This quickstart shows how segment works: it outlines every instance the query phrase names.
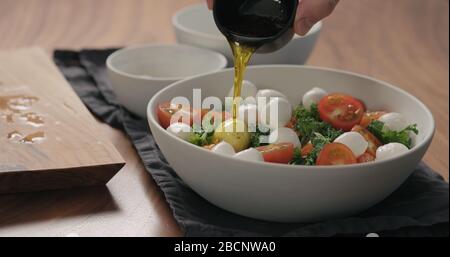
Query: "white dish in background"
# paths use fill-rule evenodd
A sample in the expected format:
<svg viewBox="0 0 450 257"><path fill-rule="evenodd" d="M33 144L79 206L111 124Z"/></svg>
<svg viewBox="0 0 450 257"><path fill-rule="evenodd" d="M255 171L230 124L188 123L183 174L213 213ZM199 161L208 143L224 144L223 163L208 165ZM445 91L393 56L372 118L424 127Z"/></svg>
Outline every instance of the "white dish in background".
<svg viewBox="0 0 450 257"><path fill-rule="evenodd" d="M369 109L398 112L413 123L417 123L420 134L415 138L415 147L403 155L387 160L372 163L341 166L297 166L252 162L214 153L173 136L160 126L156 114L157 105L178 96L184 96L192 100L192 89L201 87L203 99L209 96L225 97L228 93L234 74L232 69L180 81L158 92L150 101L148 107L148 119L152 133L165 157L184 182L200 195L212 203L231 212L258 219L283 222L309 222L350 215L360 212L380 202L397 189L411 174L426 152L433 138L435 127L433 116L426 106L416 98L408 93L387 83L361 75L342 71L311 67L282 65L284 66L255 66L249 68L246 78L256 84L258 88L266 88L278 90L288 96L291 103L296 104L302 102L302 96L313 87L320 87L329 92L340 92L347 93L364 101Z"/></svg>
<svg viewBox="0 0 450 257"><path fill-rule="evenodd" d="M146 107L148 102L152 96L165 87L177 81L194 76L219 71L227 66L227 60L223 55L210 50L184 45L147 45L143 46L129 47L117 51L109 56L106 63L112 87L120 103L129 110L142 117L146 118Z"/></svg>
<svg viewBox="0 0 450 257"><path fill-rule="evenodd" d="M183 9L179 11L173 16L172 21L178 43L186 44L209 49L222 53L227 57L231 66L232 63L232 54L228 42L218 29L214 21L213 14L205 4L197 4ZM308 34L303 37L296 35L292 41L283 48L274 53L266 54L255 54L252 58L251 65L274 64L304 64L307 60L312 51L320 33L322 22L318 22L311 30Z"/></svg>

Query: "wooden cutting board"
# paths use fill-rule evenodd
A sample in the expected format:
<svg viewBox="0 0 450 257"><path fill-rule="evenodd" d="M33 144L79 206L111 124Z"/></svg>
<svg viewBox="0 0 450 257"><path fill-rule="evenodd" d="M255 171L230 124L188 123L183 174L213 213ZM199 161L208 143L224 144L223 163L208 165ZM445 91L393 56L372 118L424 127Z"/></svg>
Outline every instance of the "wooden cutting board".
<svg viewBox="0 0 450 257"><path fill-rule="evenodd" d="M28 48L0 53L0 193L8 193L47 190L106 184L124 165L123 159L114 147L103 135L95 120L45 52L38 48Z"/></svg>

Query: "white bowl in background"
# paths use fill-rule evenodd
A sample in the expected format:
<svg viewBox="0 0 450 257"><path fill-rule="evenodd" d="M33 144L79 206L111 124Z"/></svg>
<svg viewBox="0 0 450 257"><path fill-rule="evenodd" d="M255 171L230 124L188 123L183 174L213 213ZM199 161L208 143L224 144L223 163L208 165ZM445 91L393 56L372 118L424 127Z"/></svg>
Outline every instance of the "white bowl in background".
<svg viewBox="0 0 450 257"><path fill-rule="evenodd" d="M148 107L148 119L151 131L165 157L184 182L200 195L212 203L222 208L241 215L264 220L283 222L311 222L354 214L362 211L380 202L392 193L409 177L428 149L435 131L435 122L429 109L415 97L404 91L387 83L364 76L342 71L321 68L285 65L281 66L254 66L249 68L246 79L252 81L261 89L270 88L280 91L289 97L290 103L300 103L303 95L309 89L319 86L330 92L341 92L350 94L364 101L369 109L399 112L412 122L417 123L420 133L417 137L415 147L404 155L388 160L371 163L342 166L296 166L246 161L214 153L186 142L170 134L159 125L156 113L157 105L178 96L184 96L192 100L192 89L201 87L203 99L209 96L226 97L233 77L233 70L229 69L212 74L197 77L178 82L158 92L150 101Z"/></svg>
<svg viewBox="0 0 450 257"><path fill-rule="evenodd" d="M229 45L226 39L217 28L212 13L205 4L197 4L185 8L179 11L173 16L172 21L178 43L191 45L199 47L206 48L222 53L227 57L231 66L232 63L232 53ZM255 54L252 58L251 65L274 64L304 64L310 55L318 38L322 25L321 21L312 28L308 34L302 37L296 35L292 41L283 48L273 53L267 54Z"/></svg>
<svg viewBox="0 0 450 257"><path fill-rule="evenodd" d="M210 50L184 45L158 45L150 45L130 47L119 50L110 55L106 62L108 73L112 87L120 103L129 110L142 117L146 118L146 109L148 102L152 96L165 87L177 81L194 76L219 71L227 66L227 59L221 54Z"/></svg>

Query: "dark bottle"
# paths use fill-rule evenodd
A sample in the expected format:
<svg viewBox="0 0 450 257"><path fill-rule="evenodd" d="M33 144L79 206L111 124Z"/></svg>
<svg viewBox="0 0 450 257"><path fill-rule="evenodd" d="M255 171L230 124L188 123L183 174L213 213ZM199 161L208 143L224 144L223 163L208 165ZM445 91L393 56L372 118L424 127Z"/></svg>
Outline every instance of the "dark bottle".
<svg viewBox="0 0 450 257"><path fill-rule="evenodd" d="M286 45L292 38L294 34L293 25L299 0L215 0L213 9L215 22L219 29L226 37L229 41L257 49L257 52L263 53L267 53L275 51Z"/></svg>

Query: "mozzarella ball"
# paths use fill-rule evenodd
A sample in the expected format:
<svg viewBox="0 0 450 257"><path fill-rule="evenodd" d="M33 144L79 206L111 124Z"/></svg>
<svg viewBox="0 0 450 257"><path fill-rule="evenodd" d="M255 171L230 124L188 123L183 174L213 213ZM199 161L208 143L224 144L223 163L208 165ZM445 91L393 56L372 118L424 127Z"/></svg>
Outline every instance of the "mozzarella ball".
<svg viewBox="0 0 450 257"><path fill-rule="evenodd" d="M230 112L232 111L233 105L233 98L231 97L226 97L225 100L225 111Z"/></svg>
<svg viewBox="0 0 450 257"><path fill-rule="evenodd" d="M256 95L256 101L259 101L259 98L265 98L266 105L271 99L272 98L283 98L287 100L288 100L287 96L280 92L275 90L269 89L265 89L263 90L259 90Z"/></svg>
<svg viewBox="0 0 450 257"><path fill-rule="evenodd" d="M257 101L255 97L256 96L252 96L248 97L244 99L243 100L243 104L250 104L257 105Z"/></svg>
<svg viewBox="0 0 450 257"><path fill-rule="evenodd" d="M250 104L256 105L256 101L255 97L248 97L246 98L238 98L237 101L238 107L245 105ZM234 101L233 97L226 97L225 100L225 111L230 112L232 111L233 107L233 101Z"/></svg>
<svg viewBox="0 0 450 257"><path fill-rule="evenodd" d="M303 97L302 103L304 107L309 111L312 104L318 104L322 98L324 98L327 94L328 93L324 90L320 88L315 87L306 93Z"/></svg>
<svg viewBox="0 0 450 257"><path fill-rule="evenodd" d="M264 162L263 154L254 148L249 148L249 149L239 152L233 156L235 157L235 158L243 160L255 161L259 161Z"/></svg>
<svg viewBox="0 0 450 257"><path fill-rule="evenodd" d="M271 133L269 137L269 141L271 144L286 143L291 143L296 147L301 147L301 143L297 134L294 130L284 127L282 127L275 130Z"/></svg>
<svg viewBox="0 0 450 257"><path fill-rule="evenodd" d="M358 157L365 153L369 145L368 141L359 133L357 132L347 132L336 138L334 142L343 144L347 146L348 148L352 150L353 154L357 157Z"/></svg>
<svg viewBox="0 0 450 257"><path fill-rule="evenodd" d="M378 148L376 154L376 161L379 161L389 159L403 154L409 151L409 150L405 145L398 143L389 143Z"/></svg>
<svg viewBox="0 0 450 257"><path fill-rule="evenodd" d="M258 90L256 86L251 82L246 80L244 80L242 84L241 93L241 98L244 99L248 98L249 97L255 97L257 93ZM234 85L230 90L228 95L229 97L233 97L234 95Z"/></svg>
<svg viewBox="0 0 450 257"><path fill-rule="evenodd" d="M183 140L186 140L186 142L191 134L191 127L188 125L184 123L172 123L167 129L168 132L174 135Z"/></svg>
<svg viewBox="0 0 450 257"><path fill-rule="evenodd" d="M233 156L235 153L235 151L232 145L224 141L214 146L211 150L213 152L220 154L229 156Z"/></svg>
<svg viewBox="0 0 450 257"><path fill-rule="evenodd" d="M260 122L267 127L274 129L281 127L283 127L291 120L293 111L292 106L286 98L277 98L272 98L266 106L258 106L259 114L259 122Z"/></svg>
<svg viewBox="0 0 450 257"><path fill-rule="evenodd" d="M397 113L387 113L379 118L379 121L383 122L385 124L385 128L386 128L393 131L401 131L403 130L409 125L407 121L401 114Z"/></svg>
<svg viewBox="0 0 450 257"><path fill-rule="evenodd" d="M255 125L257 124L258 116L258 109L256 105L252 104L248 104L244 105L241 105L239 108L239 112L238 119L242 120L243 121L249 125Z"/></svg>

